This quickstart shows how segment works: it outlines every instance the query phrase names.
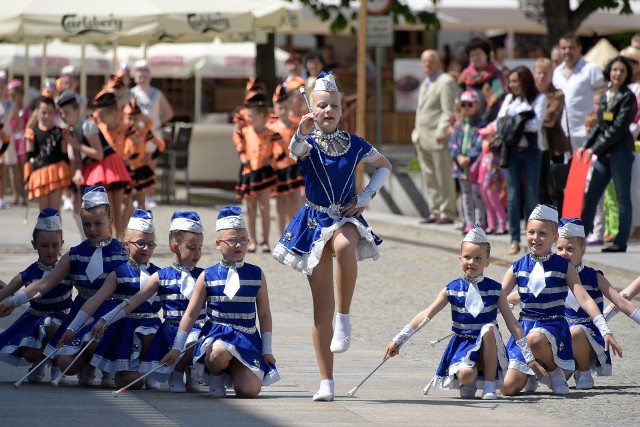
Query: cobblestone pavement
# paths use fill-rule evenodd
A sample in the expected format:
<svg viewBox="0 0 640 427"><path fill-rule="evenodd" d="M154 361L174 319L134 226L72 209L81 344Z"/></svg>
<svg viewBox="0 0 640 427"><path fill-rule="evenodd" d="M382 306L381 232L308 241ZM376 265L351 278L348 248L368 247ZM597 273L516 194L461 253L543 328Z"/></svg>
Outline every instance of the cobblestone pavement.
<svg viewBox="0 0 640 427"><path fill-rule="evenodd" d="M24 375L26 369L0 364L1 425L47 424L52 425L113 425L115 413L119 424L160 425L191 425L214 422L239 425L382 424L433 425L542 425L638 425L637 406L640 401L640 374L636 368L640 363L640 335L636 325L622 314L613 320L611 326L624 351L624 359L614 359L614 376L596 379L596 389L584 391L572 390L568 397L555 397L543 385L537 392L491 402L460 399L455 391L432 390L427 397L420 392L433 375L447 341L432 347L429 342L447 334L450 327L449 309L445 310L404 346L400 356L387 362L358 392L354 399L345 394L366 376L381 360L384 349L390 338L420 310L427 306L447 282L461 274L457 256L461 234L437 232L432 229L374 219L370 223L383 240L380 260L359 262L359 277L352 309L353 343L349 352L336 357L336 401L329 404L312 403L310 398L319 383L310 336L311 302L306 277L272 260L269 254L249 254L247 261L261 265L267 277L274 320L274 351L283 380L274 386L265 389L260 398L250 401L235 399L213 401L205 397L207 393L179 395L167 392L130 392L114 400L109 391L98 388L83 389L70 385L57 389L47 385L23 385L19 391L13 391L12 383ZM0 240L0 279L6 281L36 259L29 242L30 225L22 225L24 210L0 211L3 230ZM158 244L153 261L162 267L171 260L168 248L168 223L172 212L186 206L162 206L154 210ZM213 233L218 206L197 209L205 221L205 249L200 266L208 266L220 260L213 245ZM495 244L495 259L484 273L499 281L513 259L500 259L505 244ZM80 243L80 236L69 214L64 212L65 248ZM634 278L632 271L604 271L615 286L621 288ZM0 330L7 326L17 313L6 319L0 319ZM508 331L503 327L503 338L508 339ZM277 241L276 233L272 232L272 244Z"/></svg>

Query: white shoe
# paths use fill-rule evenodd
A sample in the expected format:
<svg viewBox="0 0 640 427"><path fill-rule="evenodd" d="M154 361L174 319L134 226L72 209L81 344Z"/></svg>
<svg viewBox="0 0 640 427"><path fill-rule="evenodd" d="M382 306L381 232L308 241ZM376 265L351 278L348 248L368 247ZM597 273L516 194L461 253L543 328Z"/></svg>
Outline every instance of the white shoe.
<svg viewBox="0 0 640 427"><path fill-rule="evenodd" d="M225 386L226 374L222 373L224 374L218 375L210 375L209 390L209 396L212 398L222 398L226 397L226 390Z"/></svg>
<svg viewBox="0 0 640 427"><path fill-rule="evenodd" d="M187 390L184 381L184 374L176 371L172 371L170 375L169 384L170 391L176 393L185 393Z"/></svg>
<svg viewBox="0 0 640 427"><path fill-rule="evenodd" d="M594 387L594 380L590 370L586 371L577 371L574 373L575 383L576 389L590 389Z"/></svg>
<svg viewBox="0 0 640 427"><path fill-rule="evenodd" d="M104 371L102 371L102 377L100 387L105 388L114 388L116 387L114 379L114 374L109 373Z"/></svg>
<svg viewBox="0 0 640 427"><path fill-rule="evenodd" d="M537 376L538 381L542 384L546 386L550 389L552 389L551 379L550 375L546 375L548 376Z"/></svg>
<svg viewBox="0 0 640 427"><path fill-rule="evenodd" d="M145 383L145 389L148 390L159 390L161 385L162 384L158 381L149 377L147 377Z"/></svg>
<svg viewBox="0 0 640 427"><path fill-rule="evenodd" d="M56 366L51 366L50 373L51 377L51 381L52 381L60 377L61 377L59 381L58 380L58 384L64 384L68 381L66 381L67 377L62 375L62 371Z"/></svg>
<svg viewBox="0 0 640 427"><path fill-rule="evenodd" d="M497 396L495 388L495 381L485 381L484 384L481 399L486 400L496 400Z"/></svg>
<svg viewBox="0 0 640 427"><path fill-rule="evenodd" d="M330 350L334 353L342 353L347 351L350 345L351 337L351 329L350 318L349 314L336 313L336 322L334 332L330 346Z"/></svg>
<svg viewBox="0 0 640 427"><path fill-rule="evenodd" d="M197 392L201 391L201 384L192 377L192 371L190 367L187 367L185 371L186 377L186 390L189 392Z"/></svg>
<svg viewBox="0 0 640 427"><path fill-rule="evenodd" d="M11 204L10 203L5 201L4 199L0 199L0 209L7 209L11 208Z"/></svg>
<svg viewBox="0 0 640 427"><path fill-rule="evenodd" d="M320 386L318 390L313 397L313 401L325 401L329 402L334 400L334 390L335 384L333 380L326 379L321 381Z"/></svg>
<svg viewBox="0 0 640 427"><path fill-rule="evenodd" d="M539 381L535 375L529 375L525 386L523 390L525 392L535 392L537 389L539 385Z"/></svg>
<svg viewBox="0 0 640 427"><path fill-rule="evenodd" d="M71 198L64 196L62 197L63 203L63 207L61 208L65 211L72 211L74 208L73 201Z"/></svg>
<svg viewBox="0 0 640 427"><path fill-rule="evenodd" d="M460 397L464 399L468 399L475 398L475 393L476 395L477 388L474 381L474 384L468 385L461 385L459 390L460 396Z"/></svg>
<svg viewBox="0 0 640 427"><path fill-rule="evenodd" d="M567 395L569 392L569 386L565 378L564 373L562 369L558 367L553 371L549 373L549 375L551 382L552 393L558 395Z"/></svg>
<svg viewBox="0 0 640 427"><path fill-rule="evenodd" d="M154 197L148 197L146 201L146 207L147 209L151 209L157 207L157 202L156 202Z"/></svg>
<svg viewBox="0 0 640 427"><path fill-rule="evenodd" d="M42 363L38 368L38 369L33 372L27 377L27 381L30 383L39 383L43 381L45 374L46 363ZM35 362L31 367L32 370L37 364Z"/></svg>
<svg viewBox="0 0 640 427"><path fill-rule="evenodd" d="M90 386L94 384L95 378L96 368L93 366L88 364L83 367L81 371L78 375L78 386Z"/></svg>

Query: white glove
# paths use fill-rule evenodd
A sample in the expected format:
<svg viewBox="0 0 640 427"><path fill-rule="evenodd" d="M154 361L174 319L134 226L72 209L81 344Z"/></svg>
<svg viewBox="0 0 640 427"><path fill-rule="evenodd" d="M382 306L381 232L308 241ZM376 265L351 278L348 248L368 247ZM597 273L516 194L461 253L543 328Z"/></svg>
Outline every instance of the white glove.
<svg viewBox="0 0 640 427"><path fill-rule="evenodd" d="M385 167L379 167L372 176L367 186L361 193L357 195L357 199L356 208L368 207L369 204L378 191L380 190L389 176L390 176L391 170Z"/></svg>
<svg viewBox="0 0 640 427"><path fill-rule="evenodd" d="M310 143L306 141L307 135L301 135L298 129L292 138L289 147L291 154L296 157L302 157L309 153L312 147Z"/></svg>

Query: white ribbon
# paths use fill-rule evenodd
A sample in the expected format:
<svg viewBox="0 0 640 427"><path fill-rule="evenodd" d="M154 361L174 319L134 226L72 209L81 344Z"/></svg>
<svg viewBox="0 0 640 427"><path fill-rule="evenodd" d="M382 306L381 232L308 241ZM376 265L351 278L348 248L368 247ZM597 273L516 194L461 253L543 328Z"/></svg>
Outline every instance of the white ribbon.
<svg viewBox="0 0 640 427"><path fill-rule="evenodd" d="M48 276L51 271L52 270L47 270L43 271L43 274L41 278L44 278Z"/></svg>
<svg viewBox="0 0 640 427"><path fill-rule="evenodd" d="M223 293L230 299L234 297L240 288L240 282L238 274L236 268L230 267L228 270L225 286Z"/></svg>
<svg viewBox="0 0 640 427"><path fill-rule="evenodd" d="M140 269L140 279L139 277L140 285L140 289L143 289L148 281L150 277L150 276L146 270L142 269ZM151 305L155 300L157 293L158 292L154 292L147 300Z"/></svg>
<svg viewBox="0 0 640 427"><path fill-rule="evenodd" d="M90 282L93 282L97 278L103 273L103 264L102 247L96 247L87 266L86 274Z"/></svg>
<svg viewBox="0 0 640 427"><path fill-rule="evenodd" d="M536 262L534 267L529 277L528 287L531 291L536 298L546 286L544 269L541 262Z"/></svg>
<svg viewBox="0 0 640 427"><path fill-rule="evenodd" d="M190 272L182 271L180 279L180 291L186 298L190 300L194 290L195 284L196 283Z"/></svg>
<svg viewBox="0 0 640 427"><path fill-rule="evenodd" d="M565 306L570 308L576 311L580 308L580 305L572 291L568 288L567 298L566 296L565 302Z"/></svg>
<svg viewBox="0 0 640 427"><path fill-rule="evenodd" d="M468 289L465 302L465 307L474 318L478 316L484 307L484 303L482 299L476 284L472 283L468 283Z"/></svg>

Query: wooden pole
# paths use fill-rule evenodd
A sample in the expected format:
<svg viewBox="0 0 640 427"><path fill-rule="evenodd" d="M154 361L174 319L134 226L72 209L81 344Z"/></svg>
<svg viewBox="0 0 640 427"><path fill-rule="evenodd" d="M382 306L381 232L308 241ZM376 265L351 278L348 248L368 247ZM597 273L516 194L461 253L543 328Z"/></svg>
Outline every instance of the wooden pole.
<svg viewBox="0 0 640 427"><path fill-rule="evenodd" d="M367 0L361 0L358 27L357 69L357 98L356 121L356 133L361 137L366 139L366 114L367 92L367 17ZM362 163L357 167L356 180L356 193L362 192L363 184L364 167Z"/></svg>

